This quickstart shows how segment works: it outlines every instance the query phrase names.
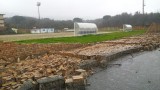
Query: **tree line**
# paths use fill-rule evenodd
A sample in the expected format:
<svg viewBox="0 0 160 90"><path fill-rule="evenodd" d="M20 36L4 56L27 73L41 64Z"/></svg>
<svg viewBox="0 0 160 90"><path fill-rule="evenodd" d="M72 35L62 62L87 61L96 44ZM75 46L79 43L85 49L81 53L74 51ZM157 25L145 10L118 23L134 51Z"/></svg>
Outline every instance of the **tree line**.
<svg viewBox="0 0 160 90"><path fill-rule="evenodd" d="M130 24L134 26L148 26L152 23L154 22L156 23L160 23L160 13L148 13L144 14L144 15L138 12L134 13L136 14L121 13L123 14L116 15L114 16L106 15L101 18L93 20L84 20L81 18L75 18L72 20L56 20L47 18L43 18L39 20L39 19L31 17L19 16L15 16L8 18L5 19L6 26L11 27L17 28L20 29L32 29L33 27L42 28L52 28L59 29L70 28L74 28L74 22L83 22L96 23L99 28L110 27L122 27L123 24Z"/></svg>
<svg viewBox="0 0 160 90"><path fill-rule="evenodd" d="M126 13L123 13L119 15L114 16L110 16L108 15L104 16L100 23L99 24L100 27L116 27L114 26L118 27L122 27L123 24L130 24L134 26L148 26L154 22L156 23L160 23L160 13L155 13L143 14L145 15L138 13L140 12L136 12L134 15Z"/></svg>
<svg viewBox="0 0 160 90"><path fill-rule="evenodd" d="M59 21L61 20L57 21L59 20L56 21L52 19L46 18L40 19L40 20L36 18L31 17L17 16L12 16L14 17L6 18L5 20L6 24L10 26L11 27L17 28L20 29L32 29L33 27L40 28L53 28L58 29L69 28L73 28L73 21L71 20L65 20Z"/></svg>

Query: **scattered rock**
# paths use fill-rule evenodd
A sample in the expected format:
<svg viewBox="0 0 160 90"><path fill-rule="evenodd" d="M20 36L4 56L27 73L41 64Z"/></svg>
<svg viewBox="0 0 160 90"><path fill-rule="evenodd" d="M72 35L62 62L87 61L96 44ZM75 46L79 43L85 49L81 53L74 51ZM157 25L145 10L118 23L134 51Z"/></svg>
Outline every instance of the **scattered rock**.
<svg viewBox="0 0 160 90"><path fill-rule="evenodd" d="M18 58L17 60L18 64L20 62L20 58Z"/></svg>

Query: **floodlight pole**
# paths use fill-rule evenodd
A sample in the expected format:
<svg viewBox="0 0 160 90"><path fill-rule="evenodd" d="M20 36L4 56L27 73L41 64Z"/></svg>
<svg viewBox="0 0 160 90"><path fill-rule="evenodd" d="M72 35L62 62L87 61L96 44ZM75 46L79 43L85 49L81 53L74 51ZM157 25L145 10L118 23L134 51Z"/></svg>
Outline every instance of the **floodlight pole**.
<svg viewBox="0 0 160 90"><path fill-rule="evenodd" d="M39 8L41 4L40 2L37 2L38 12L38 16L40 21L40 12Z"/></svg>
<svg viewBox="0 0 160 90"><path fill-rule="evenodd" d="M143 16L144 14L144 6L145 8L144 0L143 0L142 4L143 2L142 6Z"/></svg>
<svg viewBox="0 0 160 90"><path fill-rule="evenodd" d="M38 9L39 21L40 19L40 14L39 7L38 5Z"/></svg>

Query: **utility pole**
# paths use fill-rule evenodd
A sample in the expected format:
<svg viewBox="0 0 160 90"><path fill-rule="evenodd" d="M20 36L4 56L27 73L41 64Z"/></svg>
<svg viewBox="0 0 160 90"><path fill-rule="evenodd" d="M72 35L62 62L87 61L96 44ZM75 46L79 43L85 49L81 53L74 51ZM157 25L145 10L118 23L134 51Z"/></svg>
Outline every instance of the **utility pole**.
<svg viewBox="0 0 160 90"><path fill-rule="evenodd" d="M38 17L40 21L40 12L39 8L41 4L40 2L37 2L38 12Z"/></svg>

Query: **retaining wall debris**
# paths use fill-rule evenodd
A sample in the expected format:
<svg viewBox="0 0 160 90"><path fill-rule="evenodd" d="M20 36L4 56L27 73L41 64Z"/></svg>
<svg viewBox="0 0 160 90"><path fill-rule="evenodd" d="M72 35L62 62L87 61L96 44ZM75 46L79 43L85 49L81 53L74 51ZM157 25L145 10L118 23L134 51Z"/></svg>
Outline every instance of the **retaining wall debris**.
<svg viewBox="0 0 160 90"><path fill-rule="evenodd" d="M66 89L69 90L85 90L85 81L84 83L85 79L83 76L79 75L78 76L74 76L69 80L71 81L67 80L66 83Z"/></svg>
<svg viewBox="0 0 160 90"><path fill-rule="evenodd" d="M57 76L52 76L39 79L37 81L39 85L39 90L64 90L65 86L65 82L63 77L61 76L59 76L55 75Z"/></svg>
<svg viewBox="0 0 160 90"><path fill-rule="evenodd" d="M85 69L92 69L90 68L98 66L98 64L97 60L86 60L82 61L79 65L78 64L79 68L87 70Z"/></svg>
<svg viewBox="0 0 160 90"><path fill-rule="evenodd" d="M148 44L150 45L140 46L134 47L123 50L115 53L115 52L109 54L104 56L105 55L99 56L101 55L94 55L93 57L91 56L86 56L85 58L90 60L84 60L78 65L80 69L81 68L87 70L91 69L95 67L100 67L104 68L107 67L108 63L109 62L115 60L117 58L124 56L128 54L130 54L145 50L153 50L159 47L160 45L158 44ZM66 79L65 84L65 85L62 82L61 85L58 87L63 87L65 86L65 90L85 90L85 87L87 83L86 78L88 77L86 77L87 75L83 73L87 71L80 70L76 70L81 73L78 73L80 74L76 76L72 76L72 78L70 78ZM53 89L55 85L55 84L52 83L50 84L47 83L50 82L49 78L47 79L49 80L45 79L44 80L44 82L39 84L39 88L42 88L38 90L47 90L51 89L55 90ZM73 57L77 57L76 55L70 54L69 55ZM84 59L83 55L82 55L80 56L78 57L82 57ZM66 56L69 54L65 54ZM88 59L90 58L92 57L92 59ZM47 80L46 82L45 80L46 80ZM59 90L61 90L60 88Z"/></svg>
<svg viewBox="0 0 160 90"><path fill-rule="evenodd" d="M79 69L75 71L79 74L71 77L73 78L69 78L65 80L62 76L60 76L56 75L47 77L41 78L36 81L31 80L31 79L23 83L25 84L21 85L22 86L17 89L18 90L85 90L85 87L87 83L87 72L85 70Z"/></svg>
<svg viewBox="0 0 160 90"><path fill-rule="evenodd" d="M24 84L20 87L16 90L38 90L39 89L38 85L39 84L31 80L27 80L29 81L24 82Z"/></svg>
<svg viewBox="0 0 160 90"><path fill-rule="evenodd" d="M54 76L45 77L40 79L39 79L36 81L29 80L24 83L18 90L65 90L65 81L63 77L61 76L56 75Z"/></svg>
<svg viewBox="0 0 160 90"><path fill-rule="evenodd" d="M118 41L108 41L85 47L81 47L80 49L74 49L67 51L66 52L64 47L62 51L54 52L39 52L43 54L43 55L38 56L40 55L33 54L33 56L27 56L25 60L21 61L21 58L18 58L17 61L19 63L11 64L9 63L12 62L12 58L4 59L0 59L0 70L3 74L0 73L0 85L0 89L4 90L8 90L15 89L20 86L19 90L58 90L85 90L85 87L87 83L86 79L88 75L89 71L96 67L100 67L104 68L108 66L108 62L115 60L117 58L130 54L141 51L147 50L153 50L159 47L160 45L160 38L152 35L152 37L145 36L141 37L125 38ZM51 75L59 75L65 77L63 78L59 78L59 76L54 76L48 77ZM84 69L88 71L80 70L76 71L76 69ZM9 59L9 62L6 61ZM76 46L74 47L78 47L80 46ZM33 79L32 80L28 80L29 79ZM32 59L35 58L36 56L36 59ZM10 48L10 43L9 46Z"/></svg>

